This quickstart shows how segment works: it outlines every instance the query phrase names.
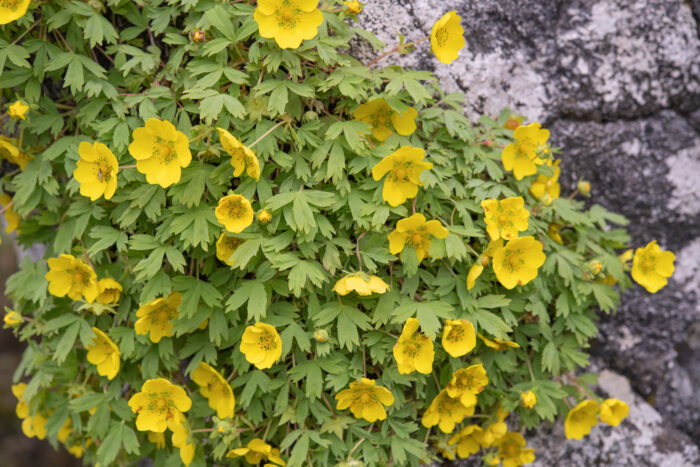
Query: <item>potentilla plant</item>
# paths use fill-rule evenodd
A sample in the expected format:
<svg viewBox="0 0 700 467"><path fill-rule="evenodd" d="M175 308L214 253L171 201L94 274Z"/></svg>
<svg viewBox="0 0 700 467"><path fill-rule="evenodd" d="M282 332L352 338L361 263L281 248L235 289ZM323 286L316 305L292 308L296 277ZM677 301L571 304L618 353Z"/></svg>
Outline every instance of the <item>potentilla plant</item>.
<svg viewBox="0 0 700 467"><path fill-rule="evenodd" d="M583 374L599 311L612 312L630 278L654 294L673 272L674 255L652 242L632 253L623 217L580 199L592 190L584 180L573 193L562 195L558 179L567 162L549 144L549 131L508 111L470 123L462 114L462 95L444 93L430 72L380 66L385 56L429 46L444 65L456 59L465 42L459 15L450 11L436 23L430 37L389 48L354 24L362 3L312 0L102 2L6 0L0 4L0 96L7 115L2 118L0 210L21 246L45 244L44 260L24 259L5 289L14 302L4 321L27 346L12 387L24 433L64 447L90 465L131 465L146 457L156 465L415 465L439 458L480 456L491 465L518 466L535 459L522 434L544 421L564 424L567 437L581 439L599 422L617 426L630 410L624 402L594 394L595 375ZM352 39L370 42L378 57L364 64L346 53Z"/></svg>

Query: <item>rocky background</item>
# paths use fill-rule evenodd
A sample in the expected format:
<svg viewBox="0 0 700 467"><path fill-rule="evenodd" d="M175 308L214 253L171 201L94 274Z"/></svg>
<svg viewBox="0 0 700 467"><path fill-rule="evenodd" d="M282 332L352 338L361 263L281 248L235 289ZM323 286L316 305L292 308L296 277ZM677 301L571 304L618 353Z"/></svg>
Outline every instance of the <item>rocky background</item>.
<svg viewBox="0 0 700 467"><path fill-rule="evenodd" d="M627 401L632 415L618 428L598 425L584 441L565 440L562 426L544 427L526 437L537 450L537 466L700 466L700 310L700 20L700 0L369 0L358 20L392 48L401 32L408 42L425 37L441 14L453 9L461 16L468 46L451 66L436 61L424 43L410 56L391 55L379 64L396 64L435 71L447 91L460 91L466 95L465 112L475 119L482 114L496 115L505 106L552 130L551 144L562 148L563 193L572 192L579 177L593 182L593 201L627 216L634 248L657 238L661 246L677 253L676 272L666 288L652 296L638 286L624 294L618 315L602 317L600 336L593 350L595 367L602 372L599 391ZM377 55L367 44L356 43L355 54L366 62Z"/></svg>

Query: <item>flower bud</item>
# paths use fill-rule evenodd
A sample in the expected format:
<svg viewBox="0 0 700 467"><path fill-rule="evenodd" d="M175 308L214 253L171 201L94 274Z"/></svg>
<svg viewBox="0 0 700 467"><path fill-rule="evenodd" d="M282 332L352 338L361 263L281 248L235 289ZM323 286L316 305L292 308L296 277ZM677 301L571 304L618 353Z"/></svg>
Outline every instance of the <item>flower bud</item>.
<svg viewBox="0 0 700 467"><path fill-rule="evenodd" d="M5 327L15 327L19 325L22 321L21 315L17 312L6 308L6 314L4 317L4 323Z"/></svg>
<svg viewBox="0 0 700 467"><path fill-rule="evenodd" d="M591 185L590 182L584 180L580 180L578 183L577 188L579 192L580 193L584 196L590 196L591 189Z"/></svg>
<svg viewBox="0 0 700 467"><path fill-rule="evenodd" d="M588 262L587 267L588 269L594 276L600 273L603 268L603 265L599 260L595 259Z"/></svg>
<svg viewBox="0 0 700 467"><path fill-rule="evenodd" d="M490 258L488 255L484 254L482 254L480 258L480 264L485 267L490 263Z"/></svg>
<svg viewBox="0 0 700 467"><path fill-rule="evenodd" d="M206 40L206 34L205 32L200 30L196 30L193 34L193 41L197 43L198 43L202 42Z"/></svg>
<svg viewBox="0 0 700 467"><path fill-rule="evenodd" d="M259 212L258 211L257 217L258 221L262 223L267 223L271 221L272 216L270 212L266 209L264 209Z"/></svg>
<svg viewBox="0 0 700 467"><path fill-rule="evenodd" d="M305 122L313 121L318 119L318 113L314 111L310 110L306 112L305 112L301 119Z"/></svg>
<svg viewBox="0 0 700 467"><path fill-rule="evenodd" d="M518 128L521 124L523 120L523 117L516 116L512 114L503 126L505 129L514 130Z"/></svg>
<svg viewBox="0 0 700 467"><path fill-rule="evenodd" d="M352 0L354 1L345 1L344 3L347 8L347 13L353 14L357 14L361 13L363 8L363 4L356 0Z"/></svg>
<svg viewBox="0 0 700 467"><path fill-rule="evenodd" d="M328 331L325 329L317 329L314 333L314 337L317 341L322 343L327 341L329 336Z"/></svg>

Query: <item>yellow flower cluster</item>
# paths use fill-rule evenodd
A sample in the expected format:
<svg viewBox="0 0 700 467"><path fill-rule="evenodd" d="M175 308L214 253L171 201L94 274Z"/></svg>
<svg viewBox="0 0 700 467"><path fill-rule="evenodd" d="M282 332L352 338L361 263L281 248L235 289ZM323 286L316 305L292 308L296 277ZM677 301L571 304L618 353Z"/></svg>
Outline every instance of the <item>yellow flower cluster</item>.
<svg viewBox="0 0 700 467"><path fill-rule="evenodd" d="M599 420L612 426L617 426L629 413L629 406L623 401L613 398L605 399L601 404L594 400L586 400L582 401L569 411L565 420L565 431L567 439L580 439L589 434L593 426L597 424Z"/></svg>
<svg viewBox="0 0 700 467"><path fill-rule="evenodd" d="M249 442L245 448L239 448L229 451L226 456L228 458L244 457L247 463L254 465L258 465L263 461L265 466L275 466L273 465L285 466L286 464L280 456L280 451L258 438L254 438Z"/></svg>
<svg viewBox="0 0 700 467"><path fill-rule="evenodd" d="M480 261L472 266L467 276L467 288L471 290L484 269L484 263L491 263L496 277L501 284L508 289L512 289L517 285L525 285L537 277L539 267L544 264L546 257L543 252L543 245L532 236L518 237L519 232L527 230L529 213L524 207L524 199L521 197L505 198L500 201L493 199L483 200L482 205L487 232L492 239L484 253L480 256ZM504 245L503 240L508 240Z"/></svg>
<svg viewBox="0 0 700 467"><path fill-rule="evenodd" d="M513 171L517 180L521 180L526 176L535 174L537 171L537 166L545 163L545 160L539 157L539 154L548 151L546 144L549 138L550 134L549 130L541 128L539 123L534 122L528 125L521 125L516 128L513 135L516 142L506 145L502 152L502 161L505 169L509 171Z"/></svg>

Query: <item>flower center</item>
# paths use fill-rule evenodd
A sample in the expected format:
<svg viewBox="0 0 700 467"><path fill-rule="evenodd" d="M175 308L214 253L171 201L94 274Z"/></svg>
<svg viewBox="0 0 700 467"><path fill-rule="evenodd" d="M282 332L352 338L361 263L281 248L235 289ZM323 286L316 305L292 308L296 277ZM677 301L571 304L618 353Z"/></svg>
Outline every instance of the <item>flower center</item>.
<svg viewBox="0 0 700 467"><path fill-rule="evenodd" d="M12 11L16 10L21 2L21 0L3 0L1 1L0 2L0 7L7 8L11 10Z"/></svg>
<svg viewBox="0 0 700 467"><path fill-rule="evenodd" d="M537 148L537 143L534 139L530 138L524 138L518 142L518 148L521 153L528 154L533 153Z"/></svg>
<svg viewBox="0 0 700 467"><path fill-rule="evenodd" d="M417 356L421 349L422 345L413 338L404 344L403 354L413 358Z"/></svg>
<svg viewBox="0 0 700 467"><path fill-rule="evenodd" d="M505 269L512 273L517 272L524 262L520 255L520 249L510 250L506 249L504 259L502 264Z"/></svg>
<svg viewBox="0 0 700 467"><path fill-rule="evenodd" d="M464 329L460 326L456 326L458 327L453 327L450 331L447 337L448 341L453 342L458 342L462 340L465 334Z"/></svg>
<svg viewBox="0 0 700 467"><path fill-rule="evenodd" d="M410 245L417 249L423 249L426 242L425 236L421 232L413 231L409 236L407 240Z"/></svg>
<svg viewBox="0 0 700 467"><path fill-rule="evenodd" d="M444 47L447 43L449 39L449 33L446 28L441 28L436 31L436 38L437 42L440 47Z"/></svg>
<svg viewBox="0 0 700 467"><path fill-rule="evenodd" d="M646 274L653 273L655 269L655 265L656 259L654 255L643 255L639 264L639 266L643 273Z"/></svg>
<svg viewBox="0 0 700 467"><path fill-rule="evenodd" d="M169 164L176 156L173 145L173 142L166 140L160 137L156 137L157 146L153 148L154 155L161 158L164 165Z"/></svg>
<svg viewBox="0 0 700 467"><path fill-rule="evenodd" d="M503 452L507 455L505 457L513 458L514 457L518 457L519 455L519 451L520 451L517 445L513 443L506 443L502 448Z"/></svg>
<svg viewBox="0 0 700 467"><path fill-rule="evenodd" d="M265 333L258 338L258 345L262 350L267 351L274 349L276 345L274 341L274 336L268 333Z"/></svg>
<svg viewBox="0 0 700 467"><path fill-rule="evenodd" d="M240 201L236 199L230 202L228 206L228 216L233 219L241 218L245 211L244 207Z"/></svg>

